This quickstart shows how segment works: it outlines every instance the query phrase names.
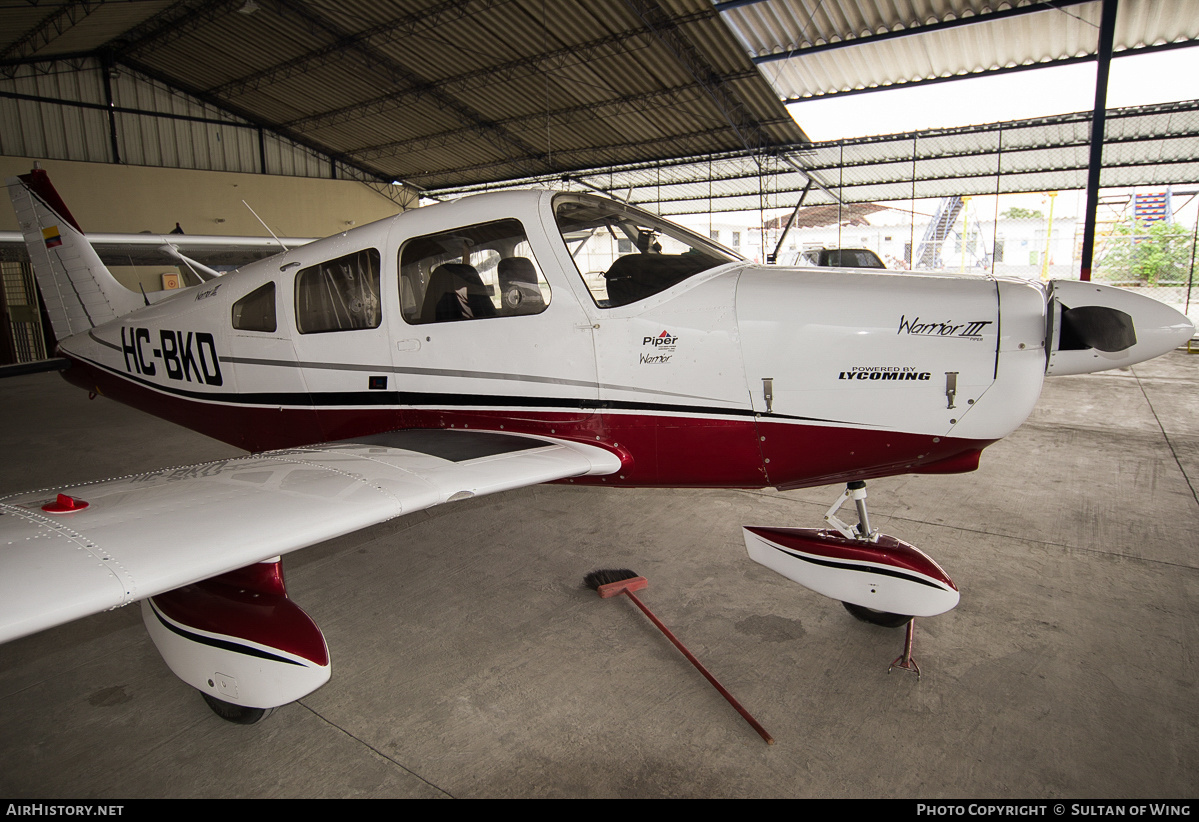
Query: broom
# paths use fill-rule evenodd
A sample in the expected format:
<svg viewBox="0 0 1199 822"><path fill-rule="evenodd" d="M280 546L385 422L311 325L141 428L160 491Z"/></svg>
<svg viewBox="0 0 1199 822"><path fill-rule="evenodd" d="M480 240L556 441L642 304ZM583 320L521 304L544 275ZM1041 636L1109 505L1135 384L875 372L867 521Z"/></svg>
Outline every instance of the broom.
<svg viewBox="0 0 1199 822"><path fill-rule="evenodd" d="M768 744L773 745L775 741L769 734L716 679L658 618L632 592L648 587L648 580L628 569L606 569L590 572L584 577L584 584L597 591L602 598L609 598L624 593L658 628L693 665L741 715Z"/></svg>

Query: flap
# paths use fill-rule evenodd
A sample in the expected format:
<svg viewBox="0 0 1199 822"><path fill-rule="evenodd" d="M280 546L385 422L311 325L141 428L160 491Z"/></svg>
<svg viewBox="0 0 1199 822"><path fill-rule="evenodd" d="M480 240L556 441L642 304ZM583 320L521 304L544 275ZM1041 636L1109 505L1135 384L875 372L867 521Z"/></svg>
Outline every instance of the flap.
<svg viewBox="0 0 1199 822"><path fill-rule="evenodd" d="M406 430L349 441L291 449L0 498L0 642L135 601L438 504L574 476L612 473L620 468L620 459L601 447L529 436L455 430ZM60 493L84 501L87 507L67 513L51 513L42 509Z"/></svg>

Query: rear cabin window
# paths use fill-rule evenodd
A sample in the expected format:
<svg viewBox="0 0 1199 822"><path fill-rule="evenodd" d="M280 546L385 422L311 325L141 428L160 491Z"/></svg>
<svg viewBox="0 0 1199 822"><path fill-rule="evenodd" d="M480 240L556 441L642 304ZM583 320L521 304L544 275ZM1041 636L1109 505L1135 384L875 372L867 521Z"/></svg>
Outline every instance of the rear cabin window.
<svg viewBox="0 0 1199 822"><path fill-rule="evenodd" d="M234 329L239 330L266 332L275 332L277 328L275 283L271 282L256 289L234 303L232 309L232 324Z"/></svg>
<svg viewBox="0 0 1199 822"><path fill-rule="evenodd" d="M320 333L377 328L380 324L381 318L379 295L380 281L380 254L376 249L370 248L301 270L296 274L296 322L300 334Z"/></svg>
<svg viewBox="0 0 1199 822"><path fill-rule="evenodd" d="M549 285L535 259L521 223L513 218L410 239L400 252L399 294L402 316L410 325L529 315L543 313L550 301Z"/></svg>

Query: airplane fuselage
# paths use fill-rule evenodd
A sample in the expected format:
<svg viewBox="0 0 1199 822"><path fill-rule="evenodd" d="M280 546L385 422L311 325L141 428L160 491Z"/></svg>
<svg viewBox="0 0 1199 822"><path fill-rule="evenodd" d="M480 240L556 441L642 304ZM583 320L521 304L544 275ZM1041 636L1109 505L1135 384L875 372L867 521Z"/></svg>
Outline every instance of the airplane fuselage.
<svg viewBox="0 0 1199 822"><path fill-rule="evenodd" d="M547 435L601 445L622 457L623 469L616 475L579 481L636 486L795 487L902 473L972 471L982 448L1016 428L1033 408L1045 370L1046 299L1040 285L991 277L764 267L729 258L639 299L596 299L597 270L554 217L562 208L552 191L489 195L419 210L303 246L189 289L61 342L59 351L75 363L65 374L72 382L253 452L409 428L464 428ZM484 270L485 226L510 223L521 232L519 254L536 261L541 299L535 311L507 312L499 282L490 284L488 297L500 307L484 316L437 321L409 291L430 284L413 252L431 235L443 243L461 226L468 259ZM377 269L377 286L352 298L340 327L312 329L313 300L328 301L330 261L363 260ZM272 322L239 319L259 310L263 292L272 291ZM515 253L496 240L494 256ZM687 257L657 253L654 263Z"/></svg>

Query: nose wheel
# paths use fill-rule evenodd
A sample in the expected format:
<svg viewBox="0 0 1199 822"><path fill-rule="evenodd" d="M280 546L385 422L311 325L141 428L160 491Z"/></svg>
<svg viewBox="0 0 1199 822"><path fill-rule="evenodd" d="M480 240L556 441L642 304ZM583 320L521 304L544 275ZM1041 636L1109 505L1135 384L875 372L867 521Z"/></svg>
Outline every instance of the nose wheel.
<svg viewBox="0 0 1199 822"><path fill-rule="evenodd" d="M914 620L914 616L879 611L849 602L841 602L846 610L858 620L875 625L888 628L900 628Z"/></svg>

